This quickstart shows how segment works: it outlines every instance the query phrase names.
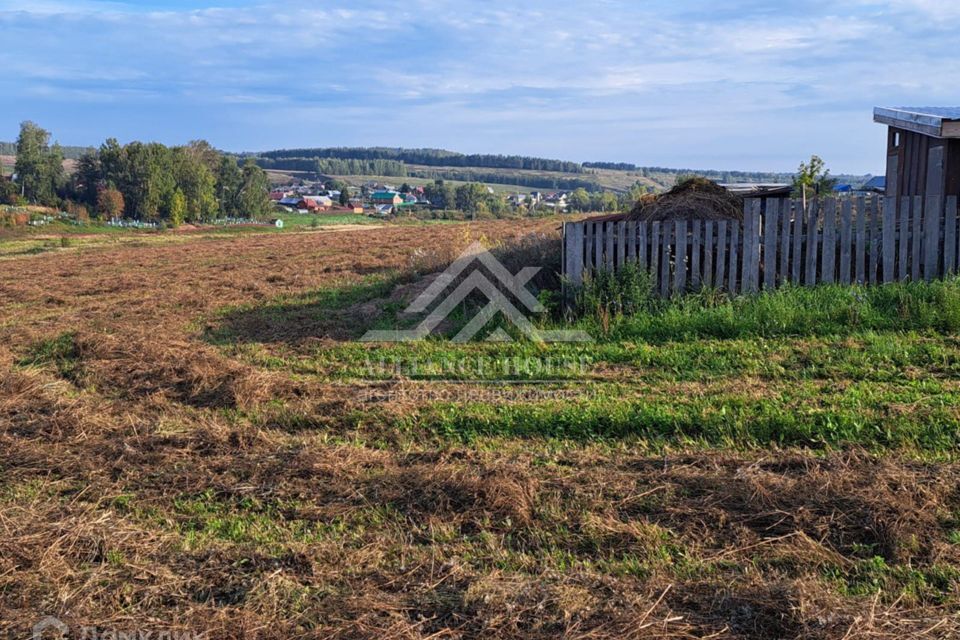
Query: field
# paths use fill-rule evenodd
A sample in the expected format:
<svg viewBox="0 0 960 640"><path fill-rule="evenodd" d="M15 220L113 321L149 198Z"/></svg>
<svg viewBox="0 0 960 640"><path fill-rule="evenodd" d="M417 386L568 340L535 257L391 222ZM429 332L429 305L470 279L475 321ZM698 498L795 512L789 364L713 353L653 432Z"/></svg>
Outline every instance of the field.
<svg viewBox="0 0 960 640"><path fill-rule="evenodd" d="M943 638L960 634L960 411L960 282L788 291L729 302L710 292L622 318L586 316L576 324L597 340L589 344L453 343L438 338L407 344L358 343L366 329L406 327L406 301L474 239L494 243L512 271L533 263L556 269L558 222L549 219L276 233L170 234L53 247L47 252L7 253L0 270L0 631L21 638L44 615L54 615L76 628L195 631L212 638ZM544 372L542 362L579 363Z"/></svg>
<svg viewBox="0 0 960 640"><path fill-rule="evenodd" d="M315 230L319 232L339 231L359 227L377 227L381 222L368 216L357 214L310 214L284 213L277 216L284 221L284 227L280 229L264 225L244 225L228 226L206 225L201 226L185 225L179 228L166 230L121 228L98 223L78 225L67 221L59 221L39 227L0 228L0 259L60 251L66 248L89 248L106 245L126 245L143 246L163 244L177 244L201 240L253 234L274 234ZM52 211L40 208L41 212L46 213Z"/></svg>

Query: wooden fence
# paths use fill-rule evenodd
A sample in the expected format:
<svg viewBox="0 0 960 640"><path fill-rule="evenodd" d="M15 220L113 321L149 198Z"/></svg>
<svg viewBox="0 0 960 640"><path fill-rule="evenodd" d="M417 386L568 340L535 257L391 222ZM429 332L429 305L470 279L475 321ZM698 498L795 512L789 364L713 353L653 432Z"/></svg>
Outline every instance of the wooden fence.
<svg viewBox="0 0 960 640"><path fill-rule="evenodd" d="M732 293L751 292L789 282L799 286L823 283L882 283L900 280L929 280L956 273L958 256L957 197L931 197L879 198L826 199L809 201L805 210L799 200L746 200L743 221L682 220L661 222L647 222L598 219L563 224L563 272L568 283L578 287L591 272L598 269L615 270L628 262L636 262L651 273L657 291L664 296L705 287L723 289Z"/></svg>

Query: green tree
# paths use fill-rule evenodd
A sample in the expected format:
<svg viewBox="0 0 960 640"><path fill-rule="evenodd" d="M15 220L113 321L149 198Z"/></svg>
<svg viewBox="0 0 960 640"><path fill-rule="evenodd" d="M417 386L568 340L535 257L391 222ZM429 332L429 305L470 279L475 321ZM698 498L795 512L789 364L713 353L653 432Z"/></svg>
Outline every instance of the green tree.
<svg viewBox="0 0 960 640"><path fill-rule="evenodd" d="M20 197L20 191L13 181L0 176L0 204L16 205Z"/></svg>
<svg viewBox="0 0 960 640"><path fill-rule="evenodd" d="M455 204L456 208L464 212L476 214L487 200L489 193L486 187L479 183L467 183L456 188L455 195Z"/></svg>
<svg viewBox="0 0 960 640"><path fill-rule="evenodd" d="M608 191L604 191L593 194L591 198L591 206L596 210L604 212L615 211L619 205L619 201L616 195Z"/></svg>
<svg viewBox="0 0 960 640"><path fill-rule="evenodd" d="M348 207L350 203L350 193L348 185L343 185L340 191L339 204L344 207Z"/></svg>
<svg viewBox="0 0 960 640"><path fill-rule="evenodd" d="M62 148L59 143L55 143L49 150L44 158L45 164L44 178L45 184L44 192L40 202L49 206L55 206L58 200L58 193L63 190L67 182L66 174L63 166L64 156Z"/></svg>
<svg viewBox="0 0 960 640"><path fill-rule="evenodd" d="M181 190L178 188L174 191L169 208L170 224L175 227L179 226L184 223L186 212L186 198Z"/></svg>
<svg viewBox="0 0 960 640"><path fill-rule="evenodd" d="M571 193L568 200L569 205L573 210L580 211L586 211L590 209L591 201L590 194L583 188L578 188Z"/></svg>
<svg viewBox="0 0 960 640"><path fill-rule="evenodd" d="M48 204L53 204L56 198L56 189L63 174L61 153L58 146L51 150L49 146L50 133L30 121L22 122L17 142L15 170L22 195L30 202ZM59 157L59 167L53 167Z"/></svg>
<svg viewBox="0 0 960 640"><path fill-rule="evenodd" d="M118 188L126 179L126 169L127 161L125 148L121 146L115 138L108 138L101 146L97 155L100 162L100 166L101 178L106 185Z"/></svg>
<svg viewBox="0 0 960 640"><path fill-rule="evenodd" d="M189 147L177 147L172 150L172 162L176 185L182 190L187 202L186 218L194 222L211 220L216 217L220 209L216 196L216 178L207 163L208 161L201 149ZM219 158L216 165L220 166Z"/></svg>
<svg viewBox="0 0 960 640"><path fill-rule="evenodd" d="M98 194L102 184L102 165L98 154L94 151L84 153L78 160L76 172L74 173L72 190L78 199L90 206L96 206Z"/></svg>
<svg viewBox="0 0 960 640"><path fill-rule="evenodd" d="M248 159L242 169L242 181L240 195L240 201L242 209L244 215L256 219L263 219L271 213L272 203L269 198L270 184L269 179L265 171L257 165L253 159Z"/></svg>
<svg viewBox="0 0 960 640"><path fill-rule="evenodd" d="M237 163L232 157L222 156L220 162L218 172L216 189L221 215L227 217L238 217L242 214L239 196L242 188L243 176Z"/></svg>
<svg viewBox="0 0 960 640"><path fill-rule="evenodd" d="M797 195L802 198L805 207L808 195L828 194L837 181L830 176L830 171L826 167L825 163L818 155L812 155L809 163L801 162L794 180L794 188Z"/></svg>

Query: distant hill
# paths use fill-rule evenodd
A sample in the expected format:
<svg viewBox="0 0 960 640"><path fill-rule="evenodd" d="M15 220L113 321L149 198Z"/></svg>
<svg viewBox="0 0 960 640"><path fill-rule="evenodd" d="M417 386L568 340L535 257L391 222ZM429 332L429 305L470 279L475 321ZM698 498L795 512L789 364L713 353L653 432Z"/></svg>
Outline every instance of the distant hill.
<svg viewBox="0 0 960 640"><path fill-rule="evenodd" d="M581 186L589 190L607 189L625 191L635 184L655 188L670 188L681 176L696 175L720 182L739 183L747 182L784 183L793 181L793 173L730 170L673 168L638 165L620 162L576 162L530 156L494 154L466 154L443 149L388 147L317 147L238 153L239 159L252 158L263 168L277 173L292 172L329 176L372 176L473 181L530 188L571 190ZM65 160L75 160L93 147L63 146ZM872 176L836 175L839 183L860 186ZM15 142L0 142L0 156L14 156L16 152Z"/></svg>
<svg viewBox="0 0 960 640"><path fill-rule="evenodd" d="M311 148L289 149L244 154L240 155L276 160L285 159L330 159L371 161L376 160L393 161L419 165L447 167L495 168L573 173L581 173L585 170L579 163L552 159L516 155L472 154L464 154L447 150L426 148L412 149L385 147L335 147L331 148Z"/></svg>

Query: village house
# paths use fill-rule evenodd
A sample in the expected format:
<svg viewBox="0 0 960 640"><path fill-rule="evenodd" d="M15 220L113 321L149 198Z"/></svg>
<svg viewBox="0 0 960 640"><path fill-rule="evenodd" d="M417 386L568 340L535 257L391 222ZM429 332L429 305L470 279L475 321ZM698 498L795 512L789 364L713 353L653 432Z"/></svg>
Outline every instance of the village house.
<svg viewBox="0 0 960 640"><path fill-rule="evenodd" d="M403 197L398 193L394 191L379 191L374 193L369 197L374 206L388 205L392 207L401 205L404 201Z"/></svg>
<svg viewBox="0 0 960 640"><path fill-rule="evenodd" d="M329 197L323 196L305 196L299 200L297 206L298 210L305 211L312 213L316 213L329 210L332 206L333 202Z"/></svg>

